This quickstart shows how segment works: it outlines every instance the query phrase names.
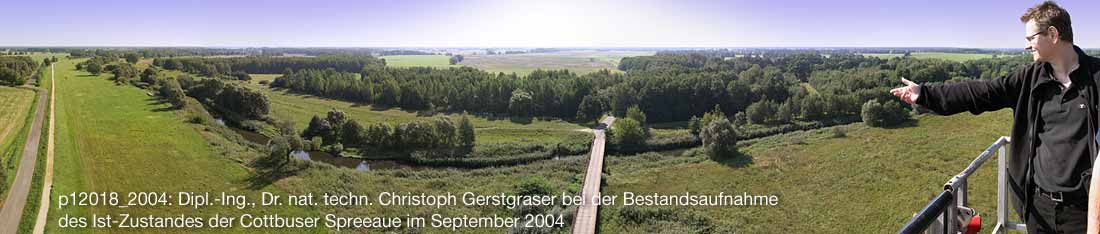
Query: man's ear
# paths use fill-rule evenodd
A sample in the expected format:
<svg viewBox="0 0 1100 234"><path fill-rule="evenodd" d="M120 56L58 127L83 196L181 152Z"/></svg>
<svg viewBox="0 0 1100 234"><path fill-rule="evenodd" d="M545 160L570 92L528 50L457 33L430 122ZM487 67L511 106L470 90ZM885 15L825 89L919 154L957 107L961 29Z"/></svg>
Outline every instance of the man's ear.
<svg viewBox="0 0 1100 234"><path fill-rule="evenodd" d="M1047 30L1047 34L1054 38L1053 43L1055 43L1056 44L1060 42L1060 33L1056 27L1052 26L1048 26Z"/></svg>

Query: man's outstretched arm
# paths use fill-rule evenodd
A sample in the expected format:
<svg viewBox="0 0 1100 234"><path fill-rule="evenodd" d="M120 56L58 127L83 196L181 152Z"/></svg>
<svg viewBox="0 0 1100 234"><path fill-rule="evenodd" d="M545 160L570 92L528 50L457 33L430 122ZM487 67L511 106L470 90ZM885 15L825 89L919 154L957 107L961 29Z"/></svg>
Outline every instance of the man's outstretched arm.
<svg viewBox="0 0 1100 234"><path fill-rule="evenodd" d="M926 85L921 85L903 78L901 80L904 86L890 90L891 94L907 103L919 105L941 115L951 115L956 113L968 111L974 114L978 114L987 111L993 111L1005 108L1013 108L1020 91L1019 83L1024 73L1022 69L1010 75L990 80L974 80L944 84Z"/></svg>

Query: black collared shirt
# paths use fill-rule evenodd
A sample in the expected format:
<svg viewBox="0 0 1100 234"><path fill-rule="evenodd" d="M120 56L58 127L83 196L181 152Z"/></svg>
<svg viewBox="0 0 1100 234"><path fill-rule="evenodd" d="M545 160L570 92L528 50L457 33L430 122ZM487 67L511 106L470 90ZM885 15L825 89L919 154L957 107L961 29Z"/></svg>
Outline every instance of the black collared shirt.
<svg viewBox="0 0 1100 234"><path fill-rule="evenodd" d="M1082 174L1091 167L1089 147L1091 140L1088 135L1092 129L1088 129L1088 98L1080 84L1084 84L1083 80L1091 79L1083 65L1071 73L1070 78L1072 82L1069 88L1065 88L1057 81L1052 78L1042 81L1036 91L1040 106L1040 114L1037 129L1038 136L1036 154L1033 160L1034 178L1037 185L1047 191L1064 192L1078 191L1088 184L1082 184Z"/></svg>

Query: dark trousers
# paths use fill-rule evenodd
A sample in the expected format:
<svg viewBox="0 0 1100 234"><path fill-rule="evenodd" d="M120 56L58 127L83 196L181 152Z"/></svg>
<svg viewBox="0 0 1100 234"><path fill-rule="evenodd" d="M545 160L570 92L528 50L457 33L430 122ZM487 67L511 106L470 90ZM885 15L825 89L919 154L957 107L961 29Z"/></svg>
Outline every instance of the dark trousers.
<svg viewBox="0 0 1100 234"><path fill-rule="evenodd" d="M1069 196L1063 197L1061 202L1052 200L1050 196L1041 194L1037 189L1032 196L1034 209L1030 213L1026 225L1029 234L1041 234L1085 233L1087 226L1087 204L1088 200L1087 196Z"/></svg>

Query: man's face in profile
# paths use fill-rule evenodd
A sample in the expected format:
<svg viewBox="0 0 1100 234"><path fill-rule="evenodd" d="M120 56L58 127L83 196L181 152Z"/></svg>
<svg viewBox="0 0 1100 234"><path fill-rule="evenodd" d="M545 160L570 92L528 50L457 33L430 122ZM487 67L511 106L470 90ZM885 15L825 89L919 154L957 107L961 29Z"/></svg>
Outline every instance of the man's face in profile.
<svg viewBox="0 0 1100 234"><path fill-rule="evenodd" d="M1051 58L1050 51L1053 47L1053 42L1054 38L1050 36L1051 32L1049 30L1039 27L1038 23L1034 20L1029 20L1025 26L1025 40L1027 40L1025 49L1031 51L1033 55L1033 60L1036 62L1045 62L1046 58Z"/></svg>

